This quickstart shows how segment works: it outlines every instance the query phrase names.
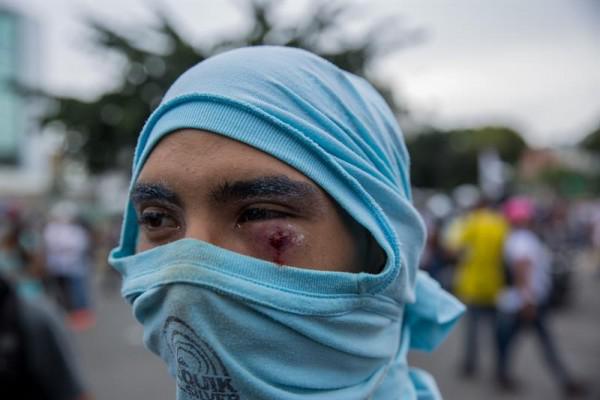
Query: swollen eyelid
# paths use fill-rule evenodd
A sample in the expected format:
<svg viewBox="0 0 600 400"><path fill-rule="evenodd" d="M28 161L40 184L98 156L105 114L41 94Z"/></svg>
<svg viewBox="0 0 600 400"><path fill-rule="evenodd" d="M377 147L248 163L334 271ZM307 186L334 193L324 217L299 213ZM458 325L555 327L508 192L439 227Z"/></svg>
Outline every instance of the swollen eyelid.
<svg viewBox="0 0 600 400"><path fill-rule="evenodd" d="M238 223L266 220L284 218L288 217L289 215L285 213L280 211L267 209L263 208L252 208L245 210L239 218Z"/></svg>

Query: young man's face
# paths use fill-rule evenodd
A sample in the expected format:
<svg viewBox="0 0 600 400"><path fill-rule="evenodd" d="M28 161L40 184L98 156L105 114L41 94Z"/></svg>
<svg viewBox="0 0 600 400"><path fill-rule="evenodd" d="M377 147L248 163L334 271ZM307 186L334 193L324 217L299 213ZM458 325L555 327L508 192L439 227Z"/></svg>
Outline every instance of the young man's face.
<svg viewBox="0 0 600 400"><path fill-rule="evenodd" d="M355 272L366 270L369 260L369 234L354 221L320 188L300 172L269 155L244 144L209 132L190 130L181 130L164 138L153 151L142 170L132 194L132 200L138 216L139 232L137 251L142 251L183 238L195 238L238 253L281 264L313 269Z"/></svg>

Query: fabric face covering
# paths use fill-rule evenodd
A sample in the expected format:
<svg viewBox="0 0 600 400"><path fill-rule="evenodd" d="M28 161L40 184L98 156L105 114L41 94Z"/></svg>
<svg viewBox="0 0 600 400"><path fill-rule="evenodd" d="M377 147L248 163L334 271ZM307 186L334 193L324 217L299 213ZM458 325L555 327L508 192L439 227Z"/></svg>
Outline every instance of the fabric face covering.
<svg viewBox="0 0 600 400"><path fill-rule="evenodd" d="M126 208L120 245L111 254L110 261L123 275L123 295L132 305L136 318L143 324L145 345L162 358L177 381L177 399L435 399L440 397L431 376L407 366L406 355L409 349L433 350L444 338L464 308L425 274L417 273L417 264L424 240L424 227L411 202L407 152L391 110L366 81L343 71L315 55L296 49L277 47L254 47L230 51L202 62L184 73L171 87L142 130L134 158L132 187L149 154L161 139L175 130L189 128L213 132L245 143L271 155L297 169L324 189L350 216L367 229L387 256L386 265L379 274L319 271L279 265L245 256L193 239L183 239L135 254L138 229L132 204Z"/></svg>

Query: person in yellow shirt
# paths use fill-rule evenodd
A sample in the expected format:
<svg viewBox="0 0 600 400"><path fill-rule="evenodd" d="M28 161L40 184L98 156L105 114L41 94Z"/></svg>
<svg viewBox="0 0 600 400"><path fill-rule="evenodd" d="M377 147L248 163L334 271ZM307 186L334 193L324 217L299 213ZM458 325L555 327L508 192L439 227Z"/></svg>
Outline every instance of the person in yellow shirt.
<svg viewBox="0 0 600 400"><path fill-rule="evenodd" d="M462 363L462 374L467 377L473 376L477 371L478 354L479 346L478 340L481 320L486 319L491 321L494 328L494 340L496 344L496 298L505 284L505 277L502 251L505 239L509 229L509 225L503 216L488 205L487 201L483 200L471 211L454 224L452 246L459 256L454 282L454 292L467 306L465 348Z"/></svg>

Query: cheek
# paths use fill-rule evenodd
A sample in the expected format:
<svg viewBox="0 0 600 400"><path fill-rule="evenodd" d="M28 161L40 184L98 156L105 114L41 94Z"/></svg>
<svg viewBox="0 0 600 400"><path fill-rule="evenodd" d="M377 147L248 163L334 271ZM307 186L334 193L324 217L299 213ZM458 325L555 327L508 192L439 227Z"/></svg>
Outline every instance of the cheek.
<svg viewBox="0 0 600 400"><path fill-rule="evenodd" d="M281 265L285 264L292 265L289 261L296 261L299 255L301 255L305 246L305 236L300 229L290 224L279 224L281 223L271 224L267 223L253 228L251 234L253 247L257 254L258 258L268 260Z"/></svg>

